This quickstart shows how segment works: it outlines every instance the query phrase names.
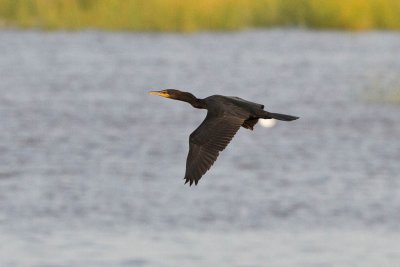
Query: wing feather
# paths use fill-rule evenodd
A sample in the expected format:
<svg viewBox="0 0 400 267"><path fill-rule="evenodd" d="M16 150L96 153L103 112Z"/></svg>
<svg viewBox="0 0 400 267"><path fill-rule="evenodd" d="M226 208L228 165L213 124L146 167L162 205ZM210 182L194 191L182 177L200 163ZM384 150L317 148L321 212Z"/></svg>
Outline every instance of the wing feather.
<svg viewBox="0 0 400 267"><path fill-rule="evenodd" d="M210 168L216 160L220 151L224 150L241 126L245 119L231 114L223 114L220 116L213 116L208 113L205 119L197 129L190 135L189 142L189 151L186 164L185 183L194 184L196 185L200 179Z"/></svg>

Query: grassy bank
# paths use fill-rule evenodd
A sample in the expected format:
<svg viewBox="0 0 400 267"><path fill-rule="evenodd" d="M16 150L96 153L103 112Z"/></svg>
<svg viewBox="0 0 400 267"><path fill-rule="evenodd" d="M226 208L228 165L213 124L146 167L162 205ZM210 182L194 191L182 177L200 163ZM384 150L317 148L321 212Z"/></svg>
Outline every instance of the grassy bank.
<svg viewBox="0 0 400 267"><path fill-rule="evenodd" d="M71 29L94 28L110 30L157 31L178 31L217 30L233 30L252 27L290 26L299 26L313 28L347 29L352 30L385 29L400 29L400 0L394 0L0 0L0 25L4 27L36 27L46 29Z"/></svg>

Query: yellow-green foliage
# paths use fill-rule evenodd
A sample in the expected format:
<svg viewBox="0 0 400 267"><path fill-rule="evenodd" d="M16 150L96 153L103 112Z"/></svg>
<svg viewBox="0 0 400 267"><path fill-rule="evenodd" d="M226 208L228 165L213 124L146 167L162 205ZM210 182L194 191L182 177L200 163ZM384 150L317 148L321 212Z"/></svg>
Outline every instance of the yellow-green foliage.
<svg viewBox="0 0 400 267"><path fill-rule="evenodd" d="M400 0L0 0L0 25L6 26L35 27L50 29L73 29L90 28L143 31L185 31L208 30L231 30L249 27L289 26L301 26L313 28L335 28L340 29L363 30L376 28L391 29L400 29Z"/></svg>

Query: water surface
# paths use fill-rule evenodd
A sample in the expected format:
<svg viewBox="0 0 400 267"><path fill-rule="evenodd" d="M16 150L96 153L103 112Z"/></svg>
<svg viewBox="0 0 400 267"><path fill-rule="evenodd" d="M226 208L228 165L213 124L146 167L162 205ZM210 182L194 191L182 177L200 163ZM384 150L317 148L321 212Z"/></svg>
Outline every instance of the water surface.
<svg viewBox="0 0 400 267"><path fill-rule="evenodd" d="M272 30L235 33L165 34L142 34L90 32L60 33L5 31L0 32L0 208L0 266L318 266L395 266L400 264L400 175L400 106L364 100L373 83L391 83L400 75L400 35L395 33L346 33L291 30ZM242 128L230 145L196 187L183 186L183 179L189 134L203 121L205 113L186 104L149 95L146 91L164 88L186 89L201 98L214 94L234 95L265 104L268 110L300 116L300 120L267 129L259 126L252 132Z"/></svg>

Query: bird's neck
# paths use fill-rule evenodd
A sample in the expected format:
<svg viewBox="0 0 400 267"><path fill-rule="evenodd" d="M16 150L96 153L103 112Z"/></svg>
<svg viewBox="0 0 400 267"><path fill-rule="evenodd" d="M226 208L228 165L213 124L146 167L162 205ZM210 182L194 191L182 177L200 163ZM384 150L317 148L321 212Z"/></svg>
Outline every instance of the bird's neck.
<svg viewBox="0 0 400 267"><path fill-rule="evenodd" d="M201 109L206 109L206 104L204 100L196 98L193 94L186 92L182 92L177 99L188 103L192 105L193 107Z"/></svg>

